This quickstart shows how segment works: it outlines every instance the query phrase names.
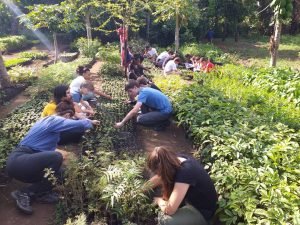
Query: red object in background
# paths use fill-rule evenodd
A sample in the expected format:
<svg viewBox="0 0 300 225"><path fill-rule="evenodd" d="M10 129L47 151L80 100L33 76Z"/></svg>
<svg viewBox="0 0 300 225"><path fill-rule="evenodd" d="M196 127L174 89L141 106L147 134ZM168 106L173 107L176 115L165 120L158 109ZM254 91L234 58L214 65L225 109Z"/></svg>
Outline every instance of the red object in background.
<svg viewBox="0 0 300 225"><path fill-rule="evenodd" d="M127 45L128 33L127 29L123 26L118 29L117 30L118 33L120 38L121 52L121 62L122 66L126 67L128 66L127 63L127 59L126 61L127 55Z"/></svg>

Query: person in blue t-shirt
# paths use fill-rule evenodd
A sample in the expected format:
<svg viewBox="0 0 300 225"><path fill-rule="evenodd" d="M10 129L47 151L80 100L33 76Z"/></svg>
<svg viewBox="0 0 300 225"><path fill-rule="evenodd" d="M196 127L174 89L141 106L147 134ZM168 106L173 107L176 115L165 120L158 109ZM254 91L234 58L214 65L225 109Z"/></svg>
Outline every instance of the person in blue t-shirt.
<svg viewBox="0 0 300 225"><path fill-rule="evenodd" d="M47 168L51 169L56 177L60 177L60 168L66 156L66 152L56 149L57 145L59 141L61 132L70 131L82 132L93 127L93 125L99 125L99 121L86 119L78 120L69 119L75 115L75 110L72 102L65 100L57 105L56 110L57 115L48 116L43 118L35 123L13 152L8 156L6 169L9 176L25 183L31 183L31 185L12 192L11 195L16 201L17 207L23 212L27 214L32 214L31 200L35 200L44 203L53 203L58 201L58 196L51 191L53 186L48 179L44 177L46 167Z"/></svg>
<svg viewBox="0 0 300 225"><path fill-rule="evenodd" d="M171 117L172 113L172 106L170 101L166 95L159 91L149 87L140 87L136 80L129 80L125 87L125 91L127 91L130 99L134 99L137 95L138 97L137 102L134 107L125 117L122 121L115 124L115 127L118 128L122 127L125 123L138 114L139 110L141 110L142 114L137 116L137 123L146 126L151 127L158 131L163 130L170 124L169 118Z"/></svg>

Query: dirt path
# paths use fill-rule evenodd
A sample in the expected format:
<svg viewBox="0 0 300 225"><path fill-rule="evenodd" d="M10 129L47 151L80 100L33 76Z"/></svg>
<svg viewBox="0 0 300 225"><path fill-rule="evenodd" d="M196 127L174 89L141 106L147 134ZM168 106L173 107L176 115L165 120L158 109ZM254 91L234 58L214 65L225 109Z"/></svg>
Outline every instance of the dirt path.
<svg viewBox="0 0 300 225"><path fill-rule="evenodd" d="M191 141L185 137L185 133L182 127L178 127L176 123L172 122L170 126L164 131L161 131L157 132L151 129L149 129L139 126L138 129L138 138L141 144L142 149L146 152L152 151L155 147L160 146L165 146L174 151L184 153L190 153L193 151L193 147Z"/></svg>
<svg viewBox="0 0 300 225"><path fill-rule="evenodd" d="M23 92L21 93L12 99L10 100L9 104L5 105L1 105L0 108L0 119L3 118L4 118L12 111L19 106L25 103L30 100L29 96L25 93Z"/></svg>

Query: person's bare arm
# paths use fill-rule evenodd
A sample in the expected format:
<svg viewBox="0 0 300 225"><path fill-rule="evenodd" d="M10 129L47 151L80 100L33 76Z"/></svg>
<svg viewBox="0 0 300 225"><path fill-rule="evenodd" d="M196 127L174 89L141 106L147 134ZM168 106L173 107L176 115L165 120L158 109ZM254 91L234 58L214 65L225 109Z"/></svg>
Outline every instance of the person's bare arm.
<svg viewBox="0 0 300 225"><path fill-rule="evenodd" d="M106 98L110 100L113 98L111 96L106 94L107 93L101 92L103 91L94 90L94 93L101 96Z"/></svg>
<svg viewBox="0 0 300 225"><path fill-rule="evenodd" d="M115 128L120 128L128 121L138 113L142 104L141 102L137 102L134 107L124 118L121 122L117 122L115 125Z"/></svg>
<svg viewBox="0 0 300 225"><path fill-rule="evenodd" d="M154 201L160 208L165 214L172 215L175 213L183 200L187 192L190 185L185 183L175 183L174 188L168 201L166 201L161 198L154 198Z"/></svg>

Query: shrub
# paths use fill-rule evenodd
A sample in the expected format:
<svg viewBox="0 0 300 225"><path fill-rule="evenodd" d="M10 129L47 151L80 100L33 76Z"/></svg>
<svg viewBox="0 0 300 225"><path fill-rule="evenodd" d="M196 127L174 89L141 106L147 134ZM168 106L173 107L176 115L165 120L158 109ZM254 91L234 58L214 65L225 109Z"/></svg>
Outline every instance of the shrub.
<svg viewBox="0 0 300 225"><path fill-rule="evenodd" d="M107 76L122 77L123 75L122 67L121 66L117 64L113 64L108 62L104 62L106 63L103 63L99 72L102 76Z"/></svg>
<svg viewBox="0 0 300 225"><path fill-rule="evenodd" d="M209 44L202 44L196 43L193 43L184 45L180 48L180 52L184 55L189 54L202 57L206 57L213 61L217 62L226 63L231 61L230 58L231 56L227 54L224 54L222 50L213 45Z"/></svg>
<svg viewBox="0 0 300 225"><path fill-rule="evenodd" d="M76 42L76 46L79 50L81 54L87 57L91 58L95 58L96 54L97 54L99 49L102 45L100 41L97 39L92 40L89 46L88 45L88 40L85 38L79 38Z"/></svg>
<svg viewBox="0 0 300 225"><path fill-rule="evenodd" d="M96 54L97 58L100 58L100 60L109 62L115 64L119 64L121 61L119 49L119 47L118 45L114 45L108 44L105 46L103 46L99 48L99 52Z"/></svg>
<svg viewBox="0 0 300 225"><path fill-rule="evenodd" d="M5 63L6 68L10 68L18 65L24 65L32 61L32 59L30 58L12 58L14 59L9 59L4 61L4 65Z"/></svg>
<svg viewBox="0 0 300 225"><path fill-rule="evenodd" d="M31 58L33 60L40 59L44 59L48 58L48 54L44 52L23 52L19 54L21 55L20 56L23 58Z"/></svg>
<svg viewBox="0 0 300 225"><path fill-rule="evenodd" d="M0 38L0 50L3 51L9 52L22 49L30 44L31 44L31 42L27 40L25 36L21 35L23 36L11 36Z"/></svg>
<svg viewBox="0 0 300 225"><path fill-rule="evenodd" d="M37 94L41 92L51 92L52 89L56 86L60 84L68 84L72 81L71 80L75 78L76 69L79 65L83 65L88 64L90 63L92 59L90 58L81 58L69 63L64 63L60 62L56 64L54 64L37 72L37 75L39 78L32 89L32 94Z"/></svg>
<svg viewBox="0 0 300 225"><path fill-rule="evenodd" d="M16 83L32 83L32 81L36 78L35 73L35 72L33 69L25 68L21 66L16 66L9 70L8 72L10 79L11 82Z"/></svg>

